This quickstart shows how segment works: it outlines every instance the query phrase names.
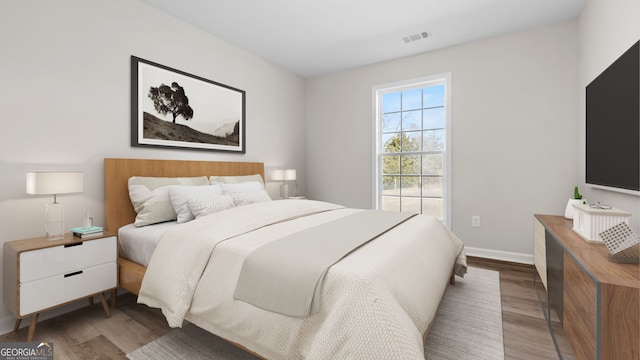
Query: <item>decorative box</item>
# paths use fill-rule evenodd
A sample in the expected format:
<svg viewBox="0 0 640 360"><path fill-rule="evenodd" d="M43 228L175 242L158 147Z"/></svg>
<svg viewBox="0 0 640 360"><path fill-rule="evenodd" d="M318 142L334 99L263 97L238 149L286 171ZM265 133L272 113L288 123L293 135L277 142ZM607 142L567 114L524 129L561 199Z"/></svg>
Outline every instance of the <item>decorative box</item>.
<svg viewBox="0 0 640 360"><path fill-rule="evenodd" d="M628 224L631 213L621 210L613 208L605 209L584 204L574 204L575 212L573 220L573 231L589 242L593 242L602 243L603 241L599 234L604 231L620 223L624 223Z"/></svg>
<svg viewBox="0 0 640 360"><path fill-rule="evenodd" d="M634 233L626 223L619 223L619 224L611 228L600 233L600 235L604 242L610 253L609 258L613 261L623 263L631 263L636 264L640 263L640 236Z"/></svg>

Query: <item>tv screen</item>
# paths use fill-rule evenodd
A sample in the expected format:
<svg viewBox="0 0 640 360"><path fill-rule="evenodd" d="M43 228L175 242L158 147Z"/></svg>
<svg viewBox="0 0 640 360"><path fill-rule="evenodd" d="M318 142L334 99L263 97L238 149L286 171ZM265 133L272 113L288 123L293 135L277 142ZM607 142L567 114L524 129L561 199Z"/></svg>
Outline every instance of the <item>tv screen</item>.
<svg viewBox="0 0 640 360"><path fill-rule="evenodd" d="M640 42L636 42L633 46L622 55L586 87L586 183L640 195Z"/></svg>

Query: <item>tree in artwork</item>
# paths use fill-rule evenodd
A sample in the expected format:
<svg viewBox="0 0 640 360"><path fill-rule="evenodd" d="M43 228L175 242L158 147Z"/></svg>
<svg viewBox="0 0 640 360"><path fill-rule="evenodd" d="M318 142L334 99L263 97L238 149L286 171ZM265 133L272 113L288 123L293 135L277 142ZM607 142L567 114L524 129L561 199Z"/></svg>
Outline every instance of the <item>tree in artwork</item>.
<svg viewBox="0 0 640 360"><path fill-rule="evenodd" d="M186 120L190 120L193 116L193 110L189 105L189 100L185 93L184 88L176 82L172 82L171 86L162 83L159 87L151 87L148 96L153 102L155 110L162 115L166 115L170 113L173 117L173 123L175 124L177 116L181 116Z"/></svg>

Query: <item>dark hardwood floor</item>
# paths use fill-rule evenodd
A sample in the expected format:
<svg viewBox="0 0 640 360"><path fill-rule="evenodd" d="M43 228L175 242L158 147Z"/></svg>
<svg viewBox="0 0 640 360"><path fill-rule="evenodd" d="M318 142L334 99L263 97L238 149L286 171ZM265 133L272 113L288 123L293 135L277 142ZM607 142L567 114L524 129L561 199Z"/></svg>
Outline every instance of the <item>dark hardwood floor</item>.
<svg viewBox="0 0 640 360"><path fill-rule="evenodd" d="M112 317L107 319L98 300L96 304L39 323L36 330L34 341L52 341L54 345L54 354L56 360L126 359L126 354L162 336L171 331L159 310L136 304L135 297L129 293L118 296L118 306L111 311ZM500 271L500 276L505 359L541 360L558 359L554 345L547 329L544 315L534 288L533 273L533 266L470 257L467 263L471 266ZM563 359L571 359L573 355L556 317L552 316L556 337L563 352ZM28 327L23 327L17 333L11 332L0 336L0 342L26 341Z"/></svg>

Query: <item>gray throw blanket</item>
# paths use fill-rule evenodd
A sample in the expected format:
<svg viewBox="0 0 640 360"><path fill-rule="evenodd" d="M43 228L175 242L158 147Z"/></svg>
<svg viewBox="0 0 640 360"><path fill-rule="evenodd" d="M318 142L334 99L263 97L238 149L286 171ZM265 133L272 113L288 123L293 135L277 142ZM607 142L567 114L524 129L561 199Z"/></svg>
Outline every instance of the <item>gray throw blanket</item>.
<svg viewBox="0 0 640 360"><path fill-rule="evenodd" d="M295 233L265 245L253 251L244 261L234 295L235 299L241 300L267 310L290 316L303 317L316 313L320 307L319 296L323 277L331 266L361 246L414 216L415 214L384 211L366 210Z"/></svg>

